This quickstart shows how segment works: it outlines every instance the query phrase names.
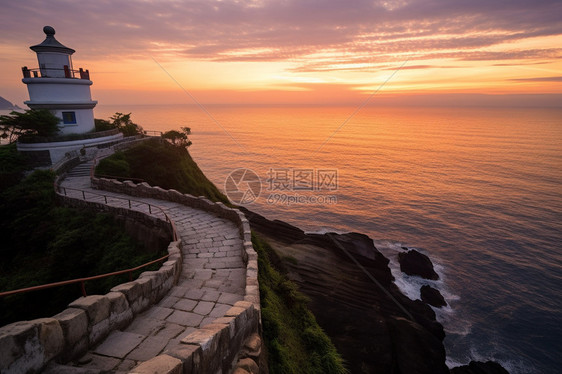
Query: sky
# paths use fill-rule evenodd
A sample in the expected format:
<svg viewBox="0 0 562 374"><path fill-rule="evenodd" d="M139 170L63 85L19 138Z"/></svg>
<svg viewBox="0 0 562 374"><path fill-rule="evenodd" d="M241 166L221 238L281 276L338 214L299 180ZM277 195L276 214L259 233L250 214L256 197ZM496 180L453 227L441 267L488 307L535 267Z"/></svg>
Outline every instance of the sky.
<svg viewBox="0 0 562 374"><path fill-rule="evenodd" d="M73 56L73 67L89 69L93 81L92 98L104 104L178 104L199 102L210 104L313 104L344 105L362 103L444 103L448 105L495 102L511 105L529 104L562 106L562 0L187 0L100 0L82 1L60 0L0 0L0 96L20 105L28 98L26 87L21 81L21 66L37 67L36 55L28 47L44 41L43 25L55 27L57 41L77 51Z"/></svg>

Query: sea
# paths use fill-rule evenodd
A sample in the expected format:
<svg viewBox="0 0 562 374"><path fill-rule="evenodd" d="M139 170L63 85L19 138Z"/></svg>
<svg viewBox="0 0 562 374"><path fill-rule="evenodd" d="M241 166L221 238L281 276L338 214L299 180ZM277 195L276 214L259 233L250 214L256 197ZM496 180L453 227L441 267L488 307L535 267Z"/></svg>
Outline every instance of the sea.
<svg viewBox="0 0 562 374"><path fill-rule="evenodd" d="M204 173L234 201L271 219L283 220L310 232L360 232L370 236L379 250L390 259L397 285L412 299L419 298L420 285L429 284L439 289L449 305L435 311L446 332L447 363L450 367L466 364L471 360L500 362L512 374L533 373L560 374L562 359L562 108L424 107L334 106L202 106L191 104L140 106L96 106L95 117L108 119L115 112L132 113L132 120L147 130L159 132L188 126L192 131L189 151ZM401 274L396 257L403 247L416 248L430 257L441 278L437 281L427 281Z"/></svg>

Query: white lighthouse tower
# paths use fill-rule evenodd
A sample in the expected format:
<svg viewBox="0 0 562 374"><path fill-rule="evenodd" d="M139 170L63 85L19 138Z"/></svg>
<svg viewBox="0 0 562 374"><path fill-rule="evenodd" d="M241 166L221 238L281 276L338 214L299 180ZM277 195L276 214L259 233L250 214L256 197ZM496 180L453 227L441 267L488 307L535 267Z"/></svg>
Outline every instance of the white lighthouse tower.
<svg viewBox="0 0 562 374"><path fill-rule="evenodd" d="M27 84L30 100L24 102L32 109L47 109L61 119L59 126L61 136L47 138L18 140L17 147L18 151L27 154L34 164L40 166L54 165L74 158L80 150L81 157L89 157L96 154L97 150L123 140L123 134L116 129L99 132L95 132L93 109L98 102L91 99L90 87L93 83L89 78L89 71L84 69L74 70L71 55L76 51L63 45L54 38L55 30L49 26L45 26L43 30L47 37L42 43L30 47L37 55L39 67L30 69L26 66L22 67L23 77L23 83ZM68 138L67 134L78 134Z"/></svg>
<svg viewBox="0 0 562 374"><path fill-rule="evenodd" d="M54 27L46 26L42 29L46 35L46 39L41 43L30 47L37 55L39 68L29 70L26 65L22 69L24 77L22 81L27 85L30 100L24 102L32 109L48 109L61 119L59 126L62 134L83 134L95 129L93 110L97 103L91 99L90 87L93 83L89 78L89 71L84 69L74 70L71 55L76 51L63 45L54 38L55 32Z"/></svg>

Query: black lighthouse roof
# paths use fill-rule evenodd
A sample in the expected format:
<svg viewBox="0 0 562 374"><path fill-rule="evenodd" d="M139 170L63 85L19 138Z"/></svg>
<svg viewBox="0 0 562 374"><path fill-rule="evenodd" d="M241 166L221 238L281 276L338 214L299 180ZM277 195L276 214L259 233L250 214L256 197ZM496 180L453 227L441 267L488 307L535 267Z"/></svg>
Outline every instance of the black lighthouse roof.
<svg viewBox="0 0 562 374"><path fill-rule="evenodd" d="M49 26L44 26L43 30L46 35L46 39L41 43L30 47L33 51L38 52L54 52L65 53L70 55L74 53L75 50L67 47L62 44L54 38L55 31L53 27Z"/></svg>

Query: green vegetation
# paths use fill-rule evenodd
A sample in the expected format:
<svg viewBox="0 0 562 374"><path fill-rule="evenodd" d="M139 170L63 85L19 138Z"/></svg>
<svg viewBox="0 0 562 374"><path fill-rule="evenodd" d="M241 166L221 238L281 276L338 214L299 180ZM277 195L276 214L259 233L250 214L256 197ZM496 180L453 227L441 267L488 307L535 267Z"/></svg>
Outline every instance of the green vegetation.
<svg viewBox="0 0 562 374"><path fill-rule="evenodd" d="M96 174L101 175L141 179L154 186L159 186L166 189L173 189L196 196L205 196L214 201L220 201L229 204L228 200L205 176L191 157L185 147L175 146L169 143L154 139L140 144L123 152L118 152L108 158L102 160L96 168Z"/></svg>
<svg viewBox="0 0 562 374"><path fill-rule="evenodd" d="M57 117L48 110L46 109L42 109L38 110L26 110L24 113L13 111L8 115L0 115L0 138L9 139L10 144L20 137L31 137L35 136L46 137L56 135L59 131L58 124L60 123L61 119Z"/></svg>
<svg viewBox="0 0 562 374"><path fill-rule="evenodd" d="M259 278L262 313L263 335L268 352L269 369L271 374L310 373L326 374L331 373L347 373L342 360L330 339L317 323L315 318L308 308L306 297L299 292L296 285L274 269L269 259L274 254L272 249L267 242L253 234L252 239L254 247L258 253Z"/></svg>
<svg viewBox="0 0 562 374"><path fill-rule="evenodd" d="M56 206L53 186L55 175L49 171L36 171L28 177L10 186L0 189L0 233L2 240L0 251L0 290L5 291L65 280L91 276L134 267L159 257L165 253L165 247L159 252L148 250L124 233L123 226L108 215ZM72 285L0 298L0 326L18 320L52 316L62 310L72 301L81 296L79 283ZM116 285L130 280L126 274L85 283L88 294L103 294Z"/></svg>
<svg viewBox="0 0 562 374"><path fill-rule="evenodd" d="M168 131L162 134L162 138L168 140L172 145L183 148L188 147L193 143L187 138L191 133L191 129L188 127L181 127L181 131L173 130Z"/></svg>
<svg viewBox="0 0 562 374"><path fill-rule="evenodd" d="M111 121L100 119L96 119L94 120L96 132L109 130L113 129L117 129L125 135L123 136L130 136L139 135L143 134L143 130L141 126L132 122L131 117L131 113L125 114L117 112L110 118Z"/></svg>
<svg viewBox="0 0 562 374"><path fill-rule="evenodd" d="M28 168L26 164L26 157L17 152L16 143L0 146L0 191L17 183L22 179L24 173Z"/></svg>

